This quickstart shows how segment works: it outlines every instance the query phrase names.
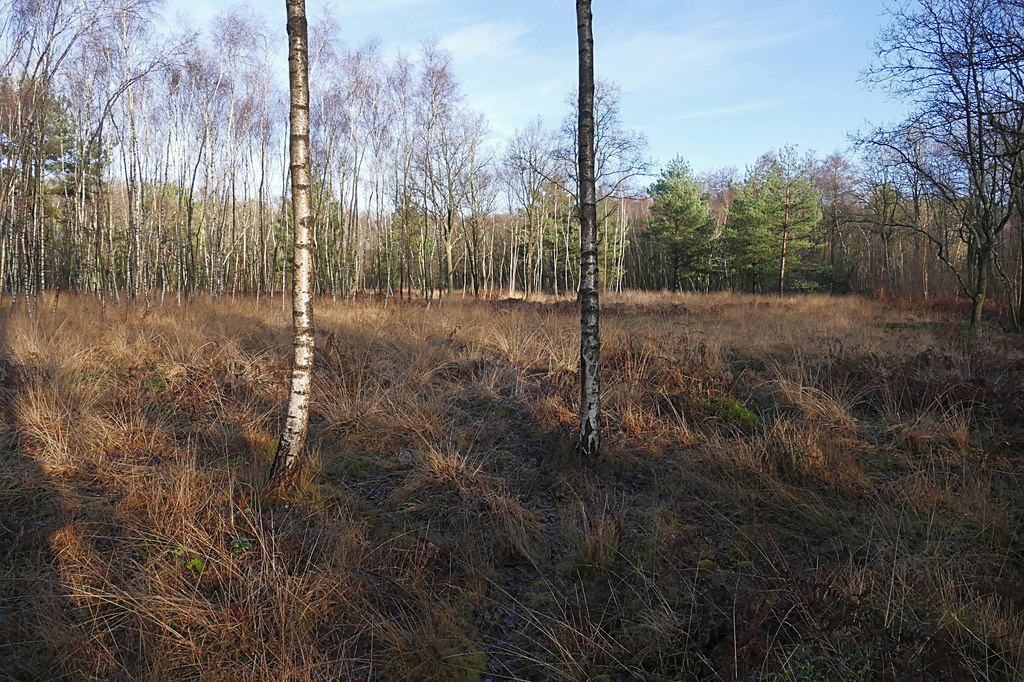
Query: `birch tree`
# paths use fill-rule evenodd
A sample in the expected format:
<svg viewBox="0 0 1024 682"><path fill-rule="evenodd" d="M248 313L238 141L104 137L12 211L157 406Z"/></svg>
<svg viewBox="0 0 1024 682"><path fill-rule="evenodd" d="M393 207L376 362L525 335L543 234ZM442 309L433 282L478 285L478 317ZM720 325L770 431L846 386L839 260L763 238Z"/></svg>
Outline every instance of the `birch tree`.
<svg viewBox="0 0 1024 682"><path fill-rule="evenodd" d="M304 0L287 0L287 31L289 39L290 141L290 158L294 230L293 305L294 357L286 422L270 473L271 480L281 468L292 471L303 454L307 434L314 348L311 292L312 272L311 231L312 218L309 147L309 106L307 26Z"/></svg>
<svg viewBox="0 0 1024 682"><path fill-rule="evenodd" d="M579 294L581 315L580 377L580 429L577 448L583 458L595 458L600 450L600 343L599 320L597 207L595 173L594 131L594 63L591 0L577 0L578 40L579 46L578 167L579 189L578 194L581 242L581 278Z"/></svg>

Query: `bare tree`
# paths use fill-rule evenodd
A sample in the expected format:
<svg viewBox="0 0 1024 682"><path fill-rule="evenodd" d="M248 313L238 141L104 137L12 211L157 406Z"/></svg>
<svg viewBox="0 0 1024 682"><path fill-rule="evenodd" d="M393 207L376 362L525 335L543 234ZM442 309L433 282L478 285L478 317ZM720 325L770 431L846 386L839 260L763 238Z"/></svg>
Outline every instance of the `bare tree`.
<svg viewBox="0 0 1024 682"><path fill-rule="evenodd" d="M869 79L915 105L917 110L908 121L893 130L878 130L865 142L887 150L926 182L930 191L957 214L961 226L960 235L968 250L965 274L955 272L972 304L970 323L975 334L979 331L996 249L1002 231L1012 216L1011 186L1022 155L1008 152L995 124L993 107L1008 80L994 38L1005 26L1000 20L1008 5L997 0L920 0L912 5L899 5L891 11L891 25L883 32L878 45L880 64L867 74ZM923 148L931 153L921 158L913 152Z"/></svg>
<svg viewBox="0 0 1024 682"><path fill-rule="evenodd" d="M294 356L286 423L269 475L272 480L279 470L292 470L303 454L307 434L314 348L311 290L312 274L311 230L312 216L310 177L309 135L308 38L304 0L287 0L289 49L290 129L290 156L294 226L293 301Z"/></svg>
<svg viewBox="0 0 1024 682"><path fill-rule="evenodd" d="M479 151L486 129L486 124L482 115L474 115L453 111L451 115L439 118L435 143L429 152L433 158L431 163L433 188L430 193L432 206L437 221L440 244L444 252L444 273L443 282L450 297L453 289L454 267L453 253L456 236L457 220L467 207L468 194Z"/></svg>
<svg viewBox="0 0 1024 682"><path fill-rule="evenodd" d="M597 207L595 172L594 59L591 0L577 0L579 59L578 151L579 209L581 244L581 278L579 294L581 315L581 342L579 375L581 400L580 411L580 429L577 447L582 458L593 458L598 455L601 443L600 393L600 342L599 319Z"/></svg>
<svg viewBox="0 0 1024 682"><path fill-rule="evenodd" d="M523 234L526 239L527 272L531 269L534 250L530 246L532 240L544 241L541 234L545 218L542 214L545 201L544 190L546 185L550 185L550 178L557 177L550 136L543 131L542 120L538 117L530 122L525 129L515 131L508 144L503 164L503 175L507 189L525 219ZM530 277L525 277L524 284L526 297L530 294Z"/></svg>
<svg viewBox="0 0 1024 682"><path fill-rule="evenodd" d="M600 194L596 195L599 203L612 196L624 193L634 179L649 174L652 162L646 157L648 143L646 136L623 125L620 111L621 89L617 84L595 79L593 103L595 184ZM571 194L580 184L576 163L579 152L578 144L580 137L578 104L580 97L578 91L568 98L572 110L563 122L557 141L552 152L559 168L564 175L565 189ZM558 181L560 177L554 176L551 180Z"/></svg>
<svg viewBox="0 0 1024 682"><path fill-rule="evenodd" d="M474 296L479 298L484 269L481 260L482 241L485 221L488 215L493 215L497 197L497 185L494 174L490 169L490 159L473 156L470 161L467 182L467 229L466 239L469 270Z"/></svg>
<svg viewBox="0 0 1024 682"><path fill-rule="evenodd" d="M816 170L816 183L821 193L823 225L828 253L829 293L837 293L837 287L847 287L849 282L849 274L839 272L841 252L846 251L844 227L852 221L853 207L858 180L855 168L850 161L837 151L824 158Z"/></svg>

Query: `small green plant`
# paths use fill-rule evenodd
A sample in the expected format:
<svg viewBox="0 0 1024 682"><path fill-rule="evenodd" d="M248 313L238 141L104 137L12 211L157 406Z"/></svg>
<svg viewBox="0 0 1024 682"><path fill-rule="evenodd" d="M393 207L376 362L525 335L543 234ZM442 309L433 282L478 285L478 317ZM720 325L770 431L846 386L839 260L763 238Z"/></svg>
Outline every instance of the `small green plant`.
<svg viewBox="0 0 1024 682"><path fill-rule="evenodd" d="M191 570L200 575L206 570L207 566L205 562L200 557L194 557L187 560L184 548L179 547L172 550L167 550L167 552L175 557L180 565L187 569Z"/></svg>
<svg viewBox="0 0 1024 682"><path fill-rule="evenodd" d="M77 384L96 383L100 382L106 379L112 379L116 378L116 372L110 369L105 368L101 368L92 371L79 374L72 378L72 382Z"/></svg>
<svg viewBox="0 0 1024 682"><path fill-rule="evenodd" d="M139 384L141 388L145 388L154 391L159 391L167 387L168 383L166 379L159 376L154 377L144 378L140 380Z"/></svg>
<svg viewBox="0 0 1024 682"><path fill-rule="evenodd" d="M229 548L232 553L238 555L242 554L252 548L252 543L249 538L243 536L233 539L229 543Z"/></svg>
<svg viewBox="0 0 1024 682"><path fill-rule="evenodd" d="M726 395L724 396L710 399L697 404L698 408L712 417L737 426L745 430L753 429L758 423L758 417L745 406L743 402L732 396Z"/></svg>

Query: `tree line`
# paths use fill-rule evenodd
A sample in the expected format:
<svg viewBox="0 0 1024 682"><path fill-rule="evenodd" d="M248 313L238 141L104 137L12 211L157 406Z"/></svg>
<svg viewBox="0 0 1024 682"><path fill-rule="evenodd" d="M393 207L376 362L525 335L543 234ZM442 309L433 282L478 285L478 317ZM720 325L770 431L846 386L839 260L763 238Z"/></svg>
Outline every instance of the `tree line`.
<svg viewBox="0 0 1024 682"><path fill-rule="evenodd" d="M3 68L0 87L0 288L32 308L43 291L85 291L107 300L282 293L286 288L292 250L291 209L287 201L287 95L274 76L275 39L261 19L240 8L217 17L203 34L159 35L156 5L148 0L57 0L43 4L17 0L3 5ZM558 131L547 131L536 121L515 134L504 151L492 148L484 116L468 108L448 53L428 41L414 58L385 59L376 41L348 50L340 43L338 26L327 19L312 26L309 37L311 172L315 293L347 298L361 291L428 297L470 288L476 295L578 289L578 221L575 210L575 111ZM615 86L603 85L597 102L602 125L598 163L604 190L625 195L628 181L642 169L642 139L622 128Z"/></svg>
<svg viewBox="0 0 1024 682"><path fill-rule="evenodd" d="M963 296L972 302L971 319L977 326L987 303L1003 308L1019 329L1024 298L1024 201L1021 2L1008 0L918 0L894 6L865 80L906 100L912 112L905 122L859 133L853 151L818 157L789 146L764 154L742 174L731 168L697 174L679 157L652 176L644 139L621 121L617 85L597 81L594 102L599 284L603 290L641 289L856 292L908 297ZM0 7L0 288L11 304L37 307L44 292L85 291L107 301L251 295L284 297L291 270L292 214L285 190L289 181L287 94L276 73L277 39L259 17L240 7L218 16L200 33L159 31L158 6L150 0L9 0ZM500 147L491 141L484 116L468 107L449 54L429 41L413 56L386 57L378 42L344 47L338 26L327 17L310 25L309 40L313 292L338 299L370 292L385 296L576 294L581 284L577 156L578 94L568 93L566 119L553 130L537 119L518 130Z"/></svg>
<svg viewBox="0 0 1024 682"><path fill-rule="evenodd" d="M988 301L1004 311L1016 329L1024 331L1024 257L1024 4L1017 0L911 0L893 4L876 44L876 61L865 71L865 81L904 101L911 111L905 121L856 134L855 157L834 154L820 161L787 148L765 155L739 180L714 174L697 179L682 160L671 163L651 188L652 220L645 235L647 259L660 259L662 272L639 285L699 288L748 288L752 290L821 289L917 297L958 296L971 302L970 325L978 331Z"/></svg>

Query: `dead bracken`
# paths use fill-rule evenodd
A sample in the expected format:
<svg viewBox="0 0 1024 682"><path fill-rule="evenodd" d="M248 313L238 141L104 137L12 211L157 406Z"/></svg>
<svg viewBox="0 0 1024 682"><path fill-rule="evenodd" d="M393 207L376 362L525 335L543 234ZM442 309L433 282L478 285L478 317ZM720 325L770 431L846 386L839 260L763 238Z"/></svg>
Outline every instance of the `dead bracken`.
<svg viewBox="0 0 1024 682"><path fill-rule="evenodd" d="M447 301L442 306L320 303L310 438L311 459L290 491L262 492L286 396L290 321L278 306L248 302L155 307L147 315L95 314L93 301L64 296L56 313L4 316L0 488L0 668L15 679L425 679L429 680L718 679L888 679L924 674L928 679L1013 679L1024 674L1024 555L1021 541L1024 351L1017 336L965 337L940 306L913 310L929 323L927 334L900 326L909 312L859 298L625 294L611 299L603 330L606 447L600 459L585 467L575 455L574 306L539 297L529 304Z"/></svg>

